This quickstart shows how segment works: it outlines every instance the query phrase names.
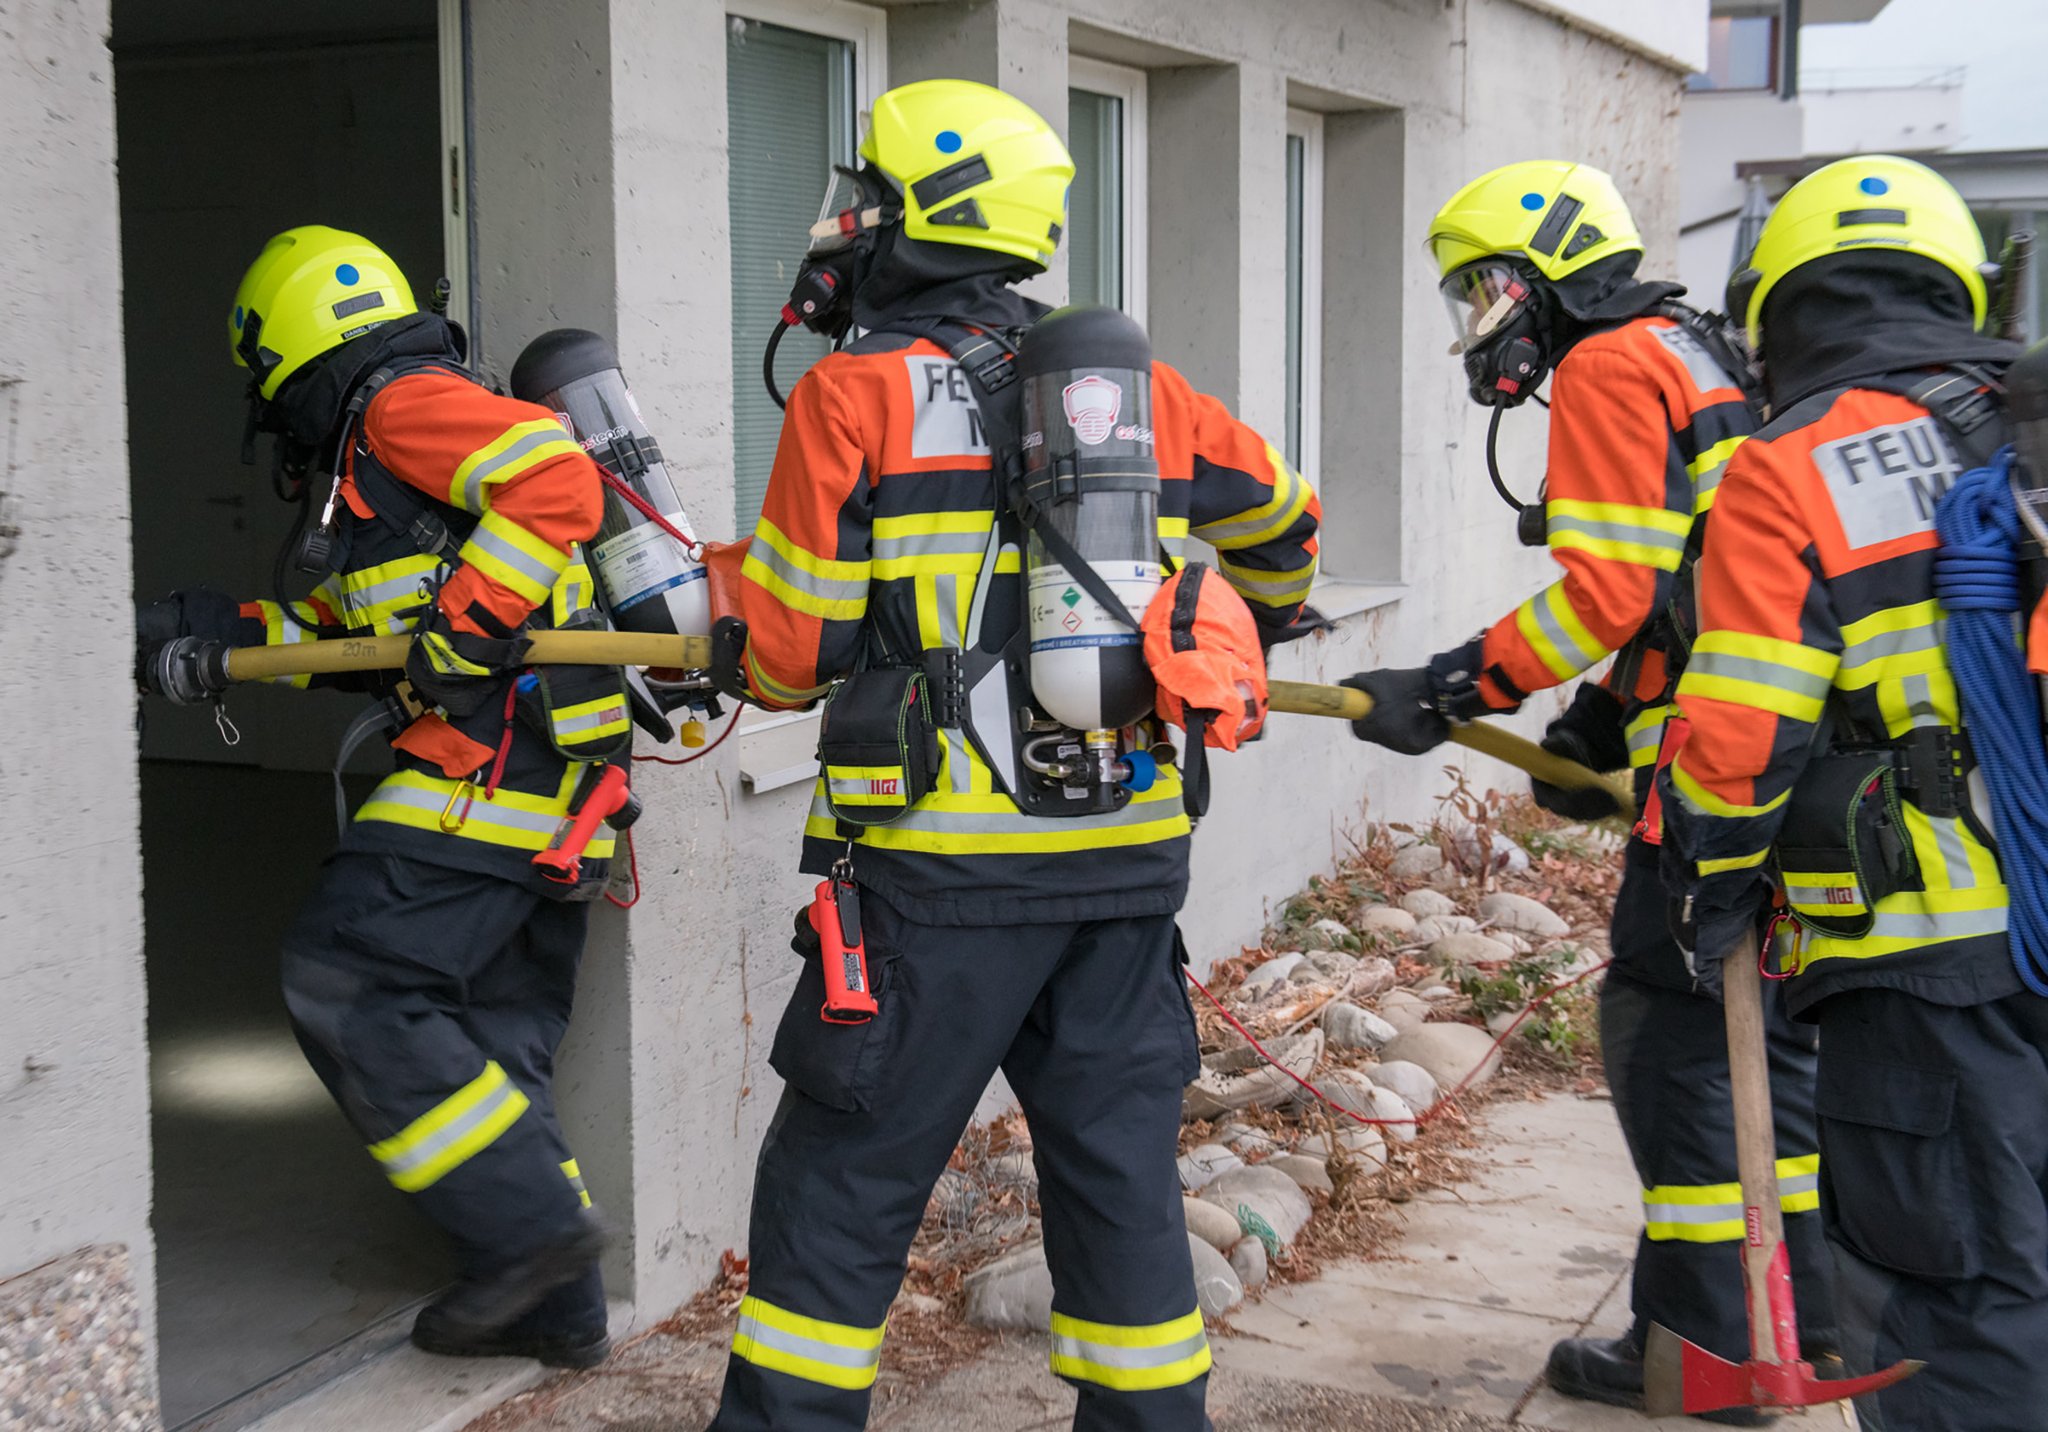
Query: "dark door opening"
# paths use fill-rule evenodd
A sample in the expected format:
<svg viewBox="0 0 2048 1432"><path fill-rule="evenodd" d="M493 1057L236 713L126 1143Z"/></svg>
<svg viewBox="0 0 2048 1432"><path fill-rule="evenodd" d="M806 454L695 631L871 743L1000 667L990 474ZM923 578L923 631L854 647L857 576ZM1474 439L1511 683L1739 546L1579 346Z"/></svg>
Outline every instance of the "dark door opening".
<svg viewBox="0 0 2048 1432"><path fill-rule="evenodd" d="M209 713L151 703L141 738L146 940L152 1075L160 1366L165 1421L172 1427L239 1427L391 1333L394 1319L449 1277L439 1237L387 1186L298 1053L277 991L277 942L336 837L328 767L361 698L277 689L237 690L227 706L242 739L229 747ZM203 583L245 600L271 596L273 557L292 516L270 493L266 437L255 469L240 466L243 376L230 362L227 317L239 275L273 232L315 222L362 232L392 252L424 302L444 265L441 61L435 7L416 0L115 0L113 22L136 583L143 599Z"/></svg>

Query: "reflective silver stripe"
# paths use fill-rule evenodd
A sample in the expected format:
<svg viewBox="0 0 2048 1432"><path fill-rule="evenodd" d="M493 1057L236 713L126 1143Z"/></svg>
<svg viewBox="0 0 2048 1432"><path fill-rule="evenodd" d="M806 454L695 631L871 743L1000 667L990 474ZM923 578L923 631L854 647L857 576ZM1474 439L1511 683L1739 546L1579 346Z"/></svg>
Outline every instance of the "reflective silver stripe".
<svg viewBox="0 0 2048 1432"><path fill-rule="evenodd" d="M463 505L469 512L480 513L487 509L482 496L485 484L495 472L528 456L540 447L571 441L563 429L556 427L527 434L504 451L478 465L465 479L463 491Z"/></svg>
<svg viewBox="0 0 2048 1432"><path fill-rule="evenodd" d="M1823 699L1832 688L1832 678L1780 663L1717 651L1696 652L1686 668L1688 676L1713 676L1765 685L1799 697L1815 700Z"/></svg>
<svg viewBox="0 0 2048 1432"><path fill-rule="evenodd" d="M1724 459L1701 471L1695 479L1695 511L1699 510L1704 500L1718 488L1728 461Z"/></svg>
<svg viewBox="0 0 2048 1432"><path fill-rule="evenodd" d="M1784 888L1787 902L1803 907L1815 907L1817 913L1820 908L1841 904L1830 897L1838 891L1845 890L1853 892L1854 898L1844 906L1844 914L1855 913L1847 907L1863 905L1863 894L1853 874L1844 871L1842 879L1844 883L1838 886L1788 885Z"/></svg>
<svg viewBox="0 0 2048 1432"><path fill-rule="evenodd" d="M1223 573L1227 583L1241 593L1256 593L1267 596L1283 598L1306 595L1313 587L1313 572L1303 577L1290 577L1283 580L1263 580L1247 575L1248 569L1232 564Z"/></svg>
<svg viewBox="0 0 2048 1432"><path fill-rule="evenodd" d="M473 531L464 545L487 554L507 567L526 576L541 588L551 590L567 564L566 554L555 554L558 562L552 565L517 547L504 537L479 524Z"/></svg>
<svg viewBox="0 0 2048 1432"><path fill-rule="evenodd" d="M627 719L626 705L622 702L608 710L570 717L555 717L550 719L554 734L561 736L572 735L591 730L603 725L624 723Z"/></svg>
<svg viewBox="0 0 2048 1432"><path fill-rule="evenodd" d="M954 727L939 732L944 749L943 760L949 774L951 791L956 794L971 794L973 789L973 774L976 758L971 743L962 731ZM1006 785L1010 774L1004 773Z"/></svg>
<svg viewBox="0 0 2048 1432"><path fill-rule="evenodd" d="M1778 1190L1781 1201L1790 1199L1805 1194L1817 1193L1819 1185L1819 1172L1779 1177Z"/></svg>
<svg viewBox="0 0 2048 1432"><path fill-rule="evenodd" d="M426 589L441 564L422 558L422 565L397 575L376 580L359 587L350 582L343 585L342 600L345 611L351 614L368 614L376 608L409 596L418 597L423 603L426 599Z"/></svg>
<svg viewBox="0 0 2048 1432"><path fill-rule="evenodd" d="M1846 644L1841 655L1841 666L1846 670L1886 659L1918 653L1938 648L1944 643L1946 619L1941 617L1932 623L1895 631L1886 631Z"/></svg>
<svg viewBox="0 0 2048 1432"><path fill-rule="evenodd" d="M1047 819L1018 813L959 813L936 811L920 805L890 824L896 829L913 829L950 834L1003 834L1023 831L1041 832L1049 828ZM1178 802L1132 802L1119 811L1104 814L1060 819L1059 830L1095 830L1145 824L1171 818L1179 808Z"/></svg>
<svg viewBox="0 0 2048 1432"><path fill-rule="evenodd" d="M1161 1346L1127 1346L1090 1342L1068 1335L1056 1334L1052 1337L1054 1358L1069 1358L1085 1361L1102 1367L1124 1370L1164 1367L1197 1355L1206 1345L1206 1334L1199 1332L1186 1339Z"/></svg>
<svg viewBox="0 0 2048 1432"><path fill-rule="evenodd" d="M500 1081L480 1102L444 1126L401 1151L378 1157L388 1176L396 1179L435 1160L451 1147L461 1142L503 1110L507 1104L523 1097L518 1087L500 1072Z"/></svg>
<svg viewBox="0 0 2048 1432"><path fill-rule="evenodd" d="M1664 1223L1698 1225L1729 1221L1741 1221L1744 1217L1744 1207L1741 1202L1708 1204L1672 1204L1650 1203L1646 1201L1644 1205L1645 1221L1649 1223Z"/></svg>
<svg viewBox="0 0 2048 1432"><path fill-rule="evenodd" d="M2001 907L1990 910L1972 910L1929 913L1913 912L1880 912L1876 917L1869 937L1886 939L1915 940L1928 943L2004 933L2008 926L2008 909Z"/></svg>
<svg viewBox="0 0 2048 1432"><path fill-rule="evenodd" d="M775 1328L747 1314L742 1314L738 1322L738 1338L793 1356L844 1368L865 1370L879 1366L881 1344L865 1350L807 1338Z"/></svg>
<svg viewBox="0 0 2048 1432"><path fill-rule="evenodd" d="M747 559L759 563L796 590L825 601L865 602L869 584L864 579L842 579L819 576L797 566L765 541L756 540L748 548Z"/></svg>
<svg viewBox="0 0 2048 1432"><path fill-rule="evenodd" d="M1550 596L1547 591L1532 597L1526 605L1533 612L1540 630L1560 657L1570 663L1578 670L1584 670L1610 652L1588 628L1587 636L1594 644L1594 651L1588 652L1562 625L1551 608ZM1569 603L1569 597L1560 595L1559 600Z"/></svg>
<svg viewBox="0 0 2048 1432"><path fill-rule="evenodd" d="M1548 534L1570 531L1605 541L1629 543L1682 553L1687 541L1687 534L1670 532L1649 526L1623 522L1596 520L1578 516L1556 515L1554 511L1545 517Z"/></svg>
<svg viewBox="0 0 2048 1432"><path fill-rule="evenodd" d="M875 562L897 561L936 556L981 555L988 545L988 528L977 531L918 533L874 537L872 555Z"/></svg>
<svg viewBox="0 0 2048 1432"><path fill-rule="evenodd" d="M1959 818L1938 818L1929 816L1929 822L1951 889L1975 888L1978 883L1977 875L1970 862L1963 826Z"/></svg>
<svg viewBox="0 0 2048 1432"><path fill-rule="evenodd" d="M1225 547L1232 539L1255 535L1271 529L1300 498L1305 479L1283 463L1274 486L1274 497L1254 511L1264 514L1256 516L1243 514L1190 528L1193 533L1218 548Z"/></svg>
<svg viewBox="0 0 2048 1432"><path fill-rule="evenodd" d="M465 824L482 824L552 835L564 817L517 810L485 800L479 790L474 802L469 806ZM443 793L404 786L379 785L365 803L365 808L378 803L387 803L440 814L447 808L449 797ZM359 815L359 819L375 819Z"/></svg>

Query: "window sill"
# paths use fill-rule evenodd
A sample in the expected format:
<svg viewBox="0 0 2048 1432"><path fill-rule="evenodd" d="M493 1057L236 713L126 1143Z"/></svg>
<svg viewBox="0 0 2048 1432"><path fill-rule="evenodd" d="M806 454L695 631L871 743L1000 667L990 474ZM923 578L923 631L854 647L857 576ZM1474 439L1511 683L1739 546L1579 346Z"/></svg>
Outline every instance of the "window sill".
<svg viewBox="0 0 2048 1432"><path fill-rule="evenodd" d="M1328 619L1335 621L1369 612L1396 603L1409 593L1410 587L1401 583L1371 582L1320 576L1312 589L1309 602Z"/></svg>
<svg viewBox="0 0 2048 1432"><path fill-rule="evenodd" d="M816 779L819 768L815 755L820 711L777 713L749 712L736 734L739 751L739 773L743 791L757 796Z"/></svg>

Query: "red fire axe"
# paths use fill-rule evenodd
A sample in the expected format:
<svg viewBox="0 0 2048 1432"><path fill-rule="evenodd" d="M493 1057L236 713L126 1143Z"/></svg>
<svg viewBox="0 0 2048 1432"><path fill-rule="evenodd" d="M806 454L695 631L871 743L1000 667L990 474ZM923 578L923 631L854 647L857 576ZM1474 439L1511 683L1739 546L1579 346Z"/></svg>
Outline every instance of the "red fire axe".
<svg viewBox="0 0 2048 1432"><path fill-rule="evenodd" d="M1690 1415L1735 1407L1793 1408L1852 1399L1894 1385L1925 1365L1909 1359L1867 1376L1822 1381L1800 1356L1793 1293L1776 1176L1775 1144L1757 943L1752 935L1724 964L1724 997L1739 1174L1745 1215L1743 1268L1751 1346L1749 1361L1728 1362L1655 1323L1649 1331L1645 1357L1645 1408L1651 1417Z"/></svg>

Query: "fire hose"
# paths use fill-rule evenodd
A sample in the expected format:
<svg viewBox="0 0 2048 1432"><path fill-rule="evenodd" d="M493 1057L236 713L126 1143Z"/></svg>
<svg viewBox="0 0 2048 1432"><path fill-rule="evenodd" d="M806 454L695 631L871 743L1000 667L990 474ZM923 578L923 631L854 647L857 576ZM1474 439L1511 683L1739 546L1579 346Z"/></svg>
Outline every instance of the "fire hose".
<svg viewBox="0 0 2048 1432"><path fill-rule="evenodd" d="M298 675L403 668L412 638L403 633L230 649L225 656L225 671L231 682L258 681ZM526 661L535 664L592 664L700 670L711 664L711 643L707 637L622 632L538 631L530 633ZM1626 775L1603 775L1544 750L1530 740L1483 721L1454 726L1450 741L1521 769L1542 782L1563 788L1604 790L1613 798L1618 814L1632 809L1633 789ZM1372 711L1372 698L1350 687L1275 680L1269 683L1270 710L1356 721Z"/></svg>

